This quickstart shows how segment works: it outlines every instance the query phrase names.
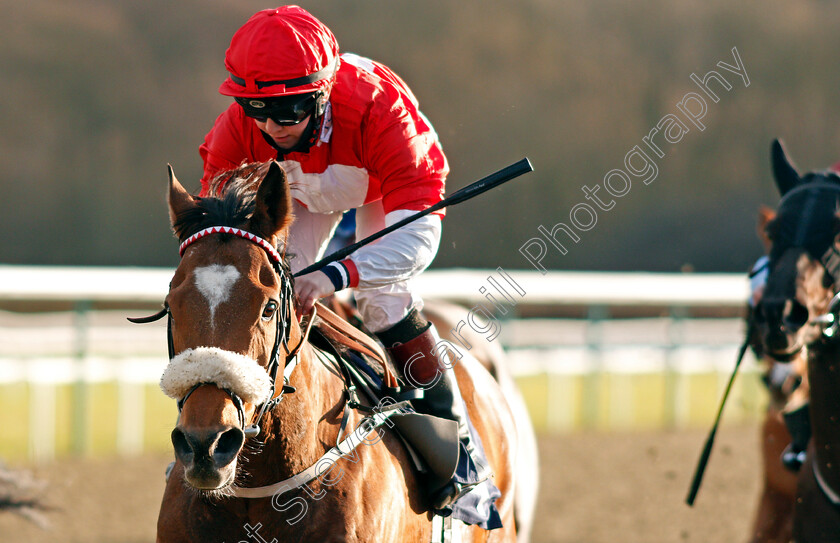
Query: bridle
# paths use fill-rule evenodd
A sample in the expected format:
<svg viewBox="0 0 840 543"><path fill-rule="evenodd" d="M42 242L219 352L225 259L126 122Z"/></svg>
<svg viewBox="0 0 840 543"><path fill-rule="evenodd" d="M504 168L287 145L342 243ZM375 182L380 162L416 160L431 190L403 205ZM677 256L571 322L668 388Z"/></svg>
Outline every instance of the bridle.
<svg viewBox="0 0 840 543"><path fill-rule="evenodd" d="M314 307L298 344L293 349L289 349L293 295L290 273L284 266L282 258L275 248L267 241L247 231L230 227L217 226L204 229L189 237L179 246L181 257L191 244L208 235L217 234L230 234L253 242L264 250L280 280L280 307L275 314L277 321L277 331L267 369L271 382L271 388L253 423L246 427L242 400L233 390L226 389L238 411L240 422L247 439L260 435L260 422L264 414L282 401L284 394L295 392L295 388L289 385L289 377L297 365L299 350L308 340L309 334L316 317L316 311ZM368 434L389 422L390 418L408 406L408 401L404 400L373 407L360 405L341 357L336 352L338 365L342 370L346 399L345 412L340 425L336 446L330 449L308 468L285 480L263 487L240 487L234 484L229 488L233 497L252 498L278 497L324 475L323 467L349 454L367 439ZM149 317L128 319L136 323L153 322L167 316L167 333L170 361L175 356L170 308L166 306L163 310ZM348 421L349 409L357 409L367 413L353 430L345 434L344 429ZM286 353L282 387L277 394L277 374L279 367L279 354L281 345ZM178 402L179 416L187 399L198 388L206 383L201 382L193 386Z"/></svg>
<svg viewBox="0 0 840 543"><path fill-rule="evenodd" d="M834 342L840 330L840 290L840 253L834 240L832 226L824 221L819 223L821 217L816 207L828 204L833 200L835 209L840 209L840 183L826 181L818 181L799 185L785 194L780 203L778 214L782 215L797 196L805 198L794 233L793 239L787 240L789 246L799 246L806 247L811 255L819 261L834 284L835 293L829 303L826 313L809 319L808 324L821 327L821 342L826 343ZM818 486L827 500L836 507L840 507L840 496L822 476L819 461L815 458L811 463L814 476ZM808 236L815 233L824 237L815 245L809 246ZM785 247L780 251L774 248L776 257L788 247ZM769 268L774 266L772 253Z"/></svg>
<svg viewBox="0 0 840 543"><path fill-rule="evenodd" d="M771 274L783 252L792 247L806 247L812 255L820 261L836 286L840 286L840 253L832 241L820 247L809 246L808 239L815 231L819 233L827 229L832 232L831 225L819 224L813 212L820 204L825 205L826 196L836 198L840 209L840 182L820 181L814 181L801 184L785 193L778 207L777 220L793 217L799 218L792 224L786 222L783 226L787 227L780 239L775 240L769 259L764 265L752 271L750 277L766 271ZM699 458L686 500L689 506L693 506L699 490L714 442L725 404L744 356L750 344L752 336L756 328L756 314L759 310L756 306L747 319L745 337L739 349L735 365L719 405L717 415ZM832 299L827 313L808 320L809 324L823 326L822 334L826 341L834 337L840 326L840 292ZM840 497L824 484L818 470L816 462L812 462L817 480L824 494L836 505L840 507ZM804 196L805 200L802 213L796 212L800 202L792 203ZM838 501L834 502L832 497L838 497ZM792 356L801 351L801 346ZM780 250L778 242L782 243Z"/></svg>
<svg viewBox="0 0 840 543"><path fill-rule="evenodd" d="M291 329L290 321L292 313L293 291L289 272L285 269L282 257L270 242L251 233L237 228L222 226L214 226L202 230L188 237L179 245L179 253L182 257L189 246L208 235L223 234L238 236L255 244L265 251L280 282L280 305L274 316L276 323L276 331L274 343L266 370L271 382L271 389L264 401L260 405L259 411L255 419L250 425L246 426L243 401L234 391L227 388L223 389L231 398L237 410L240 423L247 439L258 436L261 430L259 424L265 413L271 410L282 401L284 394L294 393L296 389L289 384L289 379L298 362L298 354L302 346L306 341L315 317L314 311L299 343L293 349L289 348ZM167 316L167 338L169 358L171 360L176 356L172 331L172 317L170 309L167 304L160 312L148 317L128 319L135 323L149 323ZM277 389L277 374L280 366L279 355L281 345L286 353L284 364L283 385L278 394ZM206 383L201 382L194 385L177 403L179 416L186 402L193 392Z"/></svg>
<svg viewBox="0 0 840 543"><path fill-rule="evenodd" d="M768 265L771 272L782 253L790 247L805 247L814 258L819 261L837 289L840 284L840 252L832 239L820 239L816 244L808 238L816 233L824 235L832 233L830 224L818 223L817 207L833 200L836 208L840 208L840 182L814 181L804 183L787 192L781 200L778 209L777 218L786 218L794 206L801 207L800 211L792 213L798 216L798 220L780 237L781 247L775 241ZM822 326L822 334L825 339L835 338L840 327L840 291L831 300L827 312L809 320L808 324Z"/></svg>

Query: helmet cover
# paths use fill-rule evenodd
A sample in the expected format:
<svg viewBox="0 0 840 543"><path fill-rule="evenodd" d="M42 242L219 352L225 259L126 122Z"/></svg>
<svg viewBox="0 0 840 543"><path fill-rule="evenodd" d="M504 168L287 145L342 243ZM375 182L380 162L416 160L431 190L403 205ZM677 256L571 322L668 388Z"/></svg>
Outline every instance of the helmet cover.
<svg viewBox="0 0 840 543"><path fill-rule="evenodd" d="M282 96L320 91L328 97L339 63L339 47L333 34L325 25L305 10L297 6L283 6L278 8L259 11L248 20L234 35L225 57L225 65L230 75L220 86L219 92L224 95L238 97L263 97Z"/></svg>

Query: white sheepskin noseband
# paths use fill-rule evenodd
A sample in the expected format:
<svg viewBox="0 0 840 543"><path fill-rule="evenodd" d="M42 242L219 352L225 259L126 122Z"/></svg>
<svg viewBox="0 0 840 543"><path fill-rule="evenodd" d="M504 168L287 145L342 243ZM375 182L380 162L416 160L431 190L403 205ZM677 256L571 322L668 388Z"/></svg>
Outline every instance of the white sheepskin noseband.
<svg viewBox="0 0 840 543"><path fill-rule="evenodd" d="M258 404L266 399L271 389L271 381L265 369L255 360L240 354L213 347L199 347L194 349L187 349L171 359L160 380L160 387L165 394L173 399L180 400L196 385L202 383L212 383L221 388L231 390L244 401L254 404Z"/></svg>

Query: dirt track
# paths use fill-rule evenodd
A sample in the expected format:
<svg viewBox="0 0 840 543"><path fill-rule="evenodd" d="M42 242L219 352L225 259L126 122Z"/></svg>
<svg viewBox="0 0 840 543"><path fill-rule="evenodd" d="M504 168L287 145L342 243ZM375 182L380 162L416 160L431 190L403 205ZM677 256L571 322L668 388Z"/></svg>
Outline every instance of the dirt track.
<svg viewBox="0 0 840 543"><path fill-rule="evenodd" d="M620 434L584 434L541 438L542 486L534 543L616 543L745 542L759 486L758 473L757 428L728 428L719 433L707 476L694 509L689 509L683 502L699 450L706 436L703 431ZM47 502L58 509L48 514L53 527L47 532L11 515L0 515L0 542L153 543L156 517L163 486L163 471L169 460L167 456L148 456L126 460L89 461L68 460L33 468L37 476L51 480Z"/></svg>

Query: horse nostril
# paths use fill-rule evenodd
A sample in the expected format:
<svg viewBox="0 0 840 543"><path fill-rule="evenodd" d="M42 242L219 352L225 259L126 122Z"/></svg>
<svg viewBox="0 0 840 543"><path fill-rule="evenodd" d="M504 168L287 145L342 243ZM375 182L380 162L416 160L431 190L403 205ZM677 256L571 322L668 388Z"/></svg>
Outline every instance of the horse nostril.
<svg viewBox="0 0 840 543"><path fill-rule="evenodd" d="M215 463L218 467L223 467L231 463L236 457L242 448L245 440L244 432L238 428L230 428L219 436L212 456Z"/></svg>
<svg viewBox="0 0 840 543"><path fill-rule="evenodd" d="M176 456L184 465L188 465L192 463L194 456L194 452L192 447L183 432L179 428L175 428L171 434L171 438Z"/></svg>
<svg viewBox="0 0 840 543"><path fill-rule="evenodd" d="M786 309L784 317L784 324L787 329L792 332L796 332L808 322L809 318L808 309L796 300L791 300L789 305Z"/></svg>

